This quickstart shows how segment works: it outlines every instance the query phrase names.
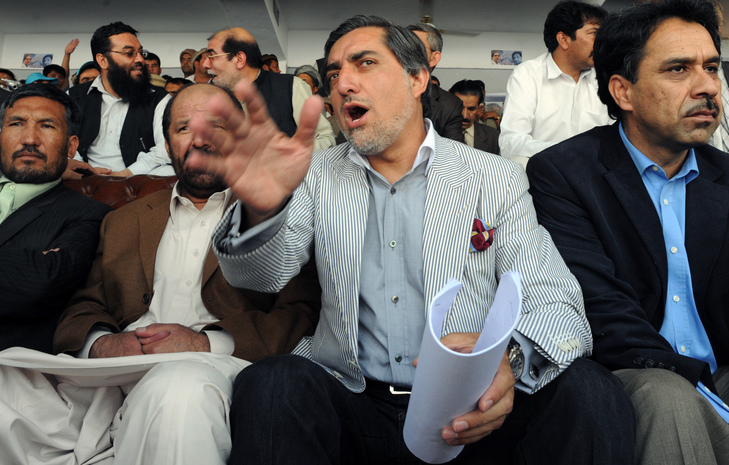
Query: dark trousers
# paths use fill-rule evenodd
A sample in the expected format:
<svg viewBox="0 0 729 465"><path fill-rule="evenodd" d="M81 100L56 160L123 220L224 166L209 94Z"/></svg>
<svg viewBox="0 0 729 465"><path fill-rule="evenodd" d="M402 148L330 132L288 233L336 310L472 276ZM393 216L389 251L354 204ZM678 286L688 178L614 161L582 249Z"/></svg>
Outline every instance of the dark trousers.
<svg viewBox="0 0 729 465"><path fill-rule="evenodd" d="M236 379L230 415L234 445L228 464L270 464L305 465L340 464L344 465L422 463L408 451L402 436L409 395L392 395L389 390L370 386L362 393L353 393L317 364L299 356L283 355L262 360L243 370ZM635 430L633 408L620 383L608 370L590 360L579 358L557 378L532 396L517 390L512 411L502 427L478 442L467 446L450 464L594 464L617 465L634 463L634 442Z"/></svg>

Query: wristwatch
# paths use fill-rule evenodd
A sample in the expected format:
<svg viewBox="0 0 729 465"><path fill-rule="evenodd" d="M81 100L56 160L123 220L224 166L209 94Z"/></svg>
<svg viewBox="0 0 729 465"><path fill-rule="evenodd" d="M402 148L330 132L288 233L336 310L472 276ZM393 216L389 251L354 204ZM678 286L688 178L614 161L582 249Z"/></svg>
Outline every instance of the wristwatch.
<svg viewBox="0 0 729 465"><path fill-rule="evenodd" d="M521 379L524 369L525 358L521 347L519 343L512 337L508 345L508 357L513 373L515 380Z"/></svg>

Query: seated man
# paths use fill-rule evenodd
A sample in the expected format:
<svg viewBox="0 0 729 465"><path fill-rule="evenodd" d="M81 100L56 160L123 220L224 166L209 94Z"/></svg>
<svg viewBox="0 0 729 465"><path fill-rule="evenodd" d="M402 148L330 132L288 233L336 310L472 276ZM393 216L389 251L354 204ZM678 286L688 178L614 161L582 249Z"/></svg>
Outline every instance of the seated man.
<svg viewBox="0 0 729 465"><path fill-rule="evenodd" d="M646 2L607 20L596 37L594 57L600 96L617 124L596 128L535 155L527 168L539 220L550 232L566 262L581 283L595 342L594 358L613 371L620 378L636 409L638 458L644 464L729 464L729 416L723 401L729 402L729 315L727 311L729 264L729 187L727 154L706 145L721 119L721 99L718 72L720 64L720 38L712 4L698 0L665 0L653 3Z"/></svg>
<svg viewBox="0 0 729 465"><path fill-rule="evenodd" d="M155 89L150 83L149 73L144 63L145 53L137 37L135 29L121 22L116 22L96 29L91 40L91 49L93 57L100 69L100 76L91 82L72 87L68 92L82 109L83 117L77 160L87 162L93 166L111 170L110 174L117 176L131 176L137 174L173 175L169 157L165 150L161 119L169 95L162 89Z"/></svg>
<svg viewBox="0 0 729 465"><path fill-rule="evenodd" d="M1 127L0 138L1 173L0 178L0 313L0 350L17 345L46 352L51 352L53 333L62 310L77 287L83 283L90 268L99 238L99 226L110 207L81 195L63 186L61 178L69 159L76 151L80 121L80 110L65 93L50 85L23 86L9 94L8 100L0 108Z"/></svg>
<svg viewBox="0 0 729 465"><path fill-rule="evenodd" d="M227 417L234 376L251 361L292 350L298 340L314 328L320 305L320 291L313 266L294 279L278 296L234 289L226 282L210 248L211 233L231 199L231 192L215 177L185 168L184 161L192 152L211 157L220 156L208 138L193 135L187 127L191 119L198 116L215 131L227 131L225 123L202 109L211 96L219 95L238 105L230 92L207 83L184 88L167 107L164 115L166 142L179 179L173 190L158 191L110 214L102 226L100 247L85 287L75 294L59 323L54 342L55 350L83 357L122 357L109 360L109 368L132 355L150 366L161 359L146 355L179 352L211 352L156 364L137 382L118 386L110 382L100 389L77 384L72 374L57 378L0 366L0 412L0 463L22 463L41 447L45 454L67 455L70 463L113 455L115 463L184 464L225 464L230 450L230 434ZM34 401L42 399L45 409L38 410ZM69 425L59 431L57 424Z"/></svg>
<svg viewBox="0 0 729 465"><path fill-rule="evenodd" d="M213 244L225 276L232 284L269 292L282 287L313 256L323 289L321 319L314 335L301 340L293 355L271 357L243 370L237 379L231 415L234 444L230 463L264 464L389 463L415 460L401 441L401 428L409 397L394 395L391 389L410 390L425 323L425 312L435 293L452 277L464 282L446 322L444 345L469 351L478 337L501 275L510 270L521 272L524 295L523 314L509 352L504 354L495 378L473 411L458 417L441 432L445 445L468 445L457 460L462 464L484 456L508 462L516 452L529 463L632 463L634 429L631 406L618 381L606 369L583 357L591 352L591 337L579 286L562 261L546 231L537 224L522 169L514 163L438 136L423 115L423 97L431 80L424 48L416 35L379 17L359 16L346 21L330 35L325 47L326 75L336 116L350 143L313 155L314 131L323 106L318 96L306 101L297 133L289 140L267 115L263 98L246 82L235 87L250 113L246 119L229 101L212 99L215 114L224 115L230 130L218 139L225 150L223 159L191 154L187 164L223 175L240 200L217 227ZM469 253L471 231L488 226L491 241ZM190 127L204 135L212 133L199 118Z"/></svg>
<svg viewBox="0 0 729 465"><path fill-rule="evenodd" d="M496 154L500 154L498 143L499 131L490 126L483 124L475 124L478 118L479 110L483 110L484 104L484 94L483 90L477 81L463 79L454 84L448 91L453 94L463 102L462 117L462 128L466 144L476 149Z"/></svg>

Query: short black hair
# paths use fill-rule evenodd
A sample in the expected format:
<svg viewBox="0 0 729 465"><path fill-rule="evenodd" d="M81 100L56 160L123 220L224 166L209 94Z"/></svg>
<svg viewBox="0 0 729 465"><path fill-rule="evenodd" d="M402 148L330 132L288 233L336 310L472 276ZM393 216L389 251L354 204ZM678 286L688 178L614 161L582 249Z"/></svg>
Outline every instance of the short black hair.
<svg viewBox="0 0 729 465"><path fill-rule="evenodd" d="M3 68L0 68L0 73L8 74L10 76L12 80L16 80L16 78L14 74L11 70Z"/></svg>
<svg viewBox="0 0 729 465"><path fill-rule="evenodd" d="M325 44L324 55L324 64L328 63L328 56L335 43L346 34L360 28L367 27L374 27L384 29L384 44L390 49L408 74L415 76L424 70L428 73L427 87L421 98L423 116L429 118L431 114L431 106L429 94L431 86L430 75L426 49L421 40L411 31L404 27L393 24L388 20L378 16L357 15L346 20L337 27L329 36ZM328 79L326 77L327 73L323 73L325 92L330 92Z"/></svg>
<svg viewBox="0 0 729 465"><path fill-rule="evenodd" d="M171 113L173 105L176 99L178 99L180 95L184 93L190 88L200 88L200 86L212 86L213 88L222 90L228 95L236 108L242 111L242 106L240 102L231 90L225 87L206 83L202 83L194 84L190 82L189 84L182 87L168 102L163 113L163 117L162 124L164 137L168 144L170 143L169 135L169 131L172 120L171 119Z"/></svg>
<svg viewBox="0 0 729 465"><path fill-rule="evenodd" d="M52 65L48 65L43 68L43 75L47 77L50 72L55 71L60 74L65 78L67 76L66 71L62 66L55 64L50 64Z"/></svg>
<svg viewBox="0 0 729 465"><path fill-rule="evenodd" d="M576 31L584 26L585 23L593 22L602 23L607 17L607 12L603 8L596 6L576 1L569 0L558 3L549 13L545 21L543 33L545 45L550 53L554 51L558 46L556 36L560 31L569 36L572 40L576 40Z"/></svg>
<svg viewBox="0 0 729 465"><path fill-rule="evenodd" d="M53 85L25 85L11 92L6 101L0 105L0 124L4 119L8 108L12 108L18 100L29 97L40 97L61 103L65 109L65 120L67 128L67 136L69 137L74 135L78 136L81 127L82 119L81 109L76 102L72 100L70 96Z"/></svg>
<svg viewBox="0 0 729 465"><path fill-rule="evenodd" d="M156 61L158 66L161 68L161 61L158 55L148 51L147 54L147 56L143 59L146 61Z"/></svg>
<svg viewBox="0 0 729 465"><path fill-rule="evenodd" d="M478 81L472 80L468 80L464 79L455 83L449 90L449 92L454 94L456 93L464 95L468 95L477 96L479 105L484 102L484 94L482 85Z"/></svg>
<svg viewBox="0 0 729 465"><path fill-rule="evenodd" d="M264 55L263 55L261 60L261 64L264 65L270 66L271 62L276 61L278 64L279 60L275 54L266 54Z"/></svg>
<svg viewBox="0 0 729 465"><path fill-rule="evenodd" d="M130 33L136 36L137 32L133 27L121 22L115 22L101 27L96 30L93 35L90 43L91 47L92 57L95 61L96 54L105 54L110 51L111 47L110 41L110 37L116 35L124 33Z"/></svg>
<svg viewBox="0 0 729 465"><path fill-rule="evenodd" d="M234 32L228 30L224 30L216 33L209 37L208 40L220 34L224 35L222 51L228 54L228 61L231 61L238 52L243 52L246 56L246 62L250 67L260 69L262 65L262 58L259 46L255 40L251 41L237 38Z"/></svg>
<svg viewBox="0 0 729 465"><path fill-rule="evenodd" d="M721 40L718 29L718 18L712 3L702 0L664 0L655 3L646 2L627 9L608 18L598 30L593 50L593 54L598 85L598 94L602 102L607 105L609 116L621 121L621 110L609 91L609 83L612 75L620 75L633 83L637 82L639 65L645 56L645 45L656 29L667 19L678 18L688 22L701 24L709 33L716 49L720 55Z"/></svg>

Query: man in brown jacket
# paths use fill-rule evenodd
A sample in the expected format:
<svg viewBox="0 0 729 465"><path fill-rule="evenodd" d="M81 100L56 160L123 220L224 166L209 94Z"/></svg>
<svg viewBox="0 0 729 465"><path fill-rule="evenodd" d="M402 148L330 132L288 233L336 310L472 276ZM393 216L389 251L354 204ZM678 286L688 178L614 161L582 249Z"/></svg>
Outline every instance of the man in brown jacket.
<svg viewBox="0 0 729 465"><path fill-rule="evenodd" d="M213 176L192 171L183 165L188 155L196 151L208 156L219 156L211 141L192 133L187 126L193 118L200 118L217 131L226 131L226 124L204 110L210 98L228 98L240 105L230 92L212 85L201 84L182 89L165 110L164 125L166 144L179 180L173 190L154 193L110 214L102 225L100 246L85 287L76 293L62 316L54 339L54 349L81 358L123 357L109 360L109 366L136 358L158 362L137 381L90 389L71 389L72 405L86 402L83 419L73 451L74 456L89 444L84 429L102 398L107 416L93 416L93 423L109 427L109 446L97 448L122 463L224 464L231 444L227 416L234 376L252 360L291 350L302 337L311 332L318 318L320 290L313 266L306 269L276 296L237 289L227 283L210 248L211 233L231 200L230 190ZM54 427L60 422L46 411L30 413L13 404L18 422L33 424L36 435L6 431L0 423L0 463L21 463L38 444L61 449ZM65 377L49 396L50 389L27 388L22 395L65 401ZM151 357L146 354L170 354L176 352L204 352L189 359ZM73 405L64 410L51 402L54 411L60 410L63 421L73 421ZM123 401L116 409L107 409L109 399ZM21 392L22 383L12 383L11 388ZM5 385L4 371L0 371L0 387Z"/></svg>

